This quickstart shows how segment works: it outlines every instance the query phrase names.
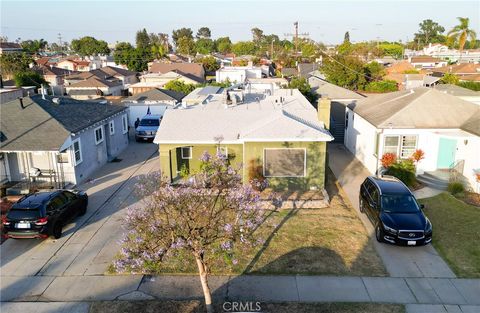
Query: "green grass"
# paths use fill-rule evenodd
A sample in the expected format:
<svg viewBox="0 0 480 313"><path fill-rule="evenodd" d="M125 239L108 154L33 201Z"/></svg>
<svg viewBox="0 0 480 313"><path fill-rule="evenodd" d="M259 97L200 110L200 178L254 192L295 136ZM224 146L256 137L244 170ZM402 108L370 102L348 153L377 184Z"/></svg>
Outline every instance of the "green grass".
<svg viewBox="0 0 480 313"><path fill-rule="evenodd" d="M333 177L329 177L327 188L331 198L330 207L321 209L283 210L272 214L259 229L259 238L265 239L265 245L239 251L233 256L239 261L235 266L221 255L213 257L209 266L212 274L269 274L276 275L293 274L314 275L387 276L386 271L362 223L348 201L343 191L338 189ZM197 274L196 264L189 253L185 252L156 265L153 274Z"/></svg>
<svg viewBox="0 0 480 313"><path fill-rule="evenodd" d="M271 312L278 313L379 313L404 313L405 309L403 305L362 303L260 303L261 308L261 312L267 313ZM115 301L93 302L88 313L114 313L141 312L150 313L158 312L181 313L202 313L206 311L202 301L197 300L183 301L155 301ZM223 312L222 303L215 303L215 312Z"/></svg>
<svg viewBox="0 0 480 313"><path fill-rule="evenodd" d="M480 208L464 203L446 192L439 195L431 198L419 200L422 203L426 205L425 212L432 223L433 227L433 245L450 266L457 276L461 277L480 278Z"/></svg>

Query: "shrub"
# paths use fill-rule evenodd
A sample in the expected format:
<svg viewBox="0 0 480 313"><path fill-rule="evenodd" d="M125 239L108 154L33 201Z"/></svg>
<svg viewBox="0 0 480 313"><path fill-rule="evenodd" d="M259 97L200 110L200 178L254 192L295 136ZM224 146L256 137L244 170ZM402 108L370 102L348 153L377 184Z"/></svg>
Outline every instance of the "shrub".
<svg viewBox="0 0 480 313"><path fill-rule="evenodd" d="M458 86L469 89L475 91L480 91L480 82L466 81L462 81L456 84L458 85Z"/></svg>
<svg viewBox="0 0 480 313"><path fill-rule="evenodd" d="M415 168L414 164L412 160L408 159L409 160L402 160L394 163L387 169L386 174L389 175L395 176L408 186L413 186L416 180L415 173Z"/></svg>
<svg viewBox="0 0 480 313"><path fill-rule="evenodd" d="M393 164L395 163L397 159L396 154L392 153L386 153L382 156L381 161L381 163L384 168L388 168Z"/></svg>
<svg viewBox="0 0 480 313"><path fill-rule="evenodd" d="M249 183L251 184L253 189L259 191L263 191L267 186L267 181L263 174L263 167L259 159L251 159L249 162L248 171L248 175Z"/></svg>
<svg viewBox="0 0 480 313"><path fill-rule="evenodd" d="M456 195L456 194L464 192L465 188L463 184L464 183L462 183L458 181L452 181L454 182L450 182L447 189L452 195Z"/></svg>
<svg viewBox="0 0 480 313"><path fill-rule="evenodd" d="M374 81L367 84L364 91L371 92L381 93L397 91L398 89L397 84L395 81L391 80L384 80L382 81Z"/></svg>
<svg viewBox="0 0 480 313"><path fill-rule="evenodd" d="M417 163L423 159L424 159L425 155L424 151L420 149L418 149L412 154L411 159L416 163Z"/></svg>

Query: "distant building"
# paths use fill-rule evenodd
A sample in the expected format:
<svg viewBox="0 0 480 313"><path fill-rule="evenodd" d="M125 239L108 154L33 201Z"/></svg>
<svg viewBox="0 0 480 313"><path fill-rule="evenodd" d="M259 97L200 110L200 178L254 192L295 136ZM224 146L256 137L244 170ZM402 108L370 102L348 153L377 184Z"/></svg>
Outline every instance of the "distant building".
<svg viewBox="0 0 480 313"><path fill-rule="evenodd" d="M438 67L446 66L448 63L447 61L437 58L429 56L423 55L419 56L414 56L410 58L409 57L409 62L417 69L430 69Z"/></svg>
<svg viewBox="0 0 480 313"><path fill-rule="evenodd" d="M23 50L20 44L11 42L0 42L0 55L5 53L9 53L22 52Z"/></svg>
<svg viewBox="0 0 480 313"><path fill-rule="evenodd" d="M153 62L150 66L148 72L151 73L157 73L164 74L170 72L177 72L194 77L201 82L205 82L205 71L203 65L200 63L171 63L157 62Z"/></svg>

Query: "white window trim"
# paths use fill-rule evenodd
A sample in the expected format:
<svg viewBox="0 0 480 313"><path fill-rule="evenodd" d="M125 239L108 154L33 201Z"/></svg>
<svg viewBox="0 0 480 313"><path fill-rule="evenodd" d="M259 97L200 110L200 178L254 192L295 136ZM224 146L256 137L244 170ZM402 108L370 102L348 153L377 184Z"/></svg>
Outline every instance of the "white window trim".
<svg viewBox="0 0 480 313"><path fill-rule="evenodd" d="M264 148L263 155L263 175L264 177L273 178L299 178L306 177L306 171L307 157L306 148ZM303 150L304 152L304 171L302 176L267 176L265 173L265 164L266 166L265 154L266 150Z"/></svg>
<svg viewBox="0 0 480 313"><path fill-rule="evenodd" d="M110 135L114 135L115 133L115 127L114 120L113 120L109 122L109 133Z"/></svg>
<svg viewBox="0 0 480 313"><path fill-rule="evenodd" d="M388 135L384 135L383 139L382 156L386 153L385 151L385 147L388 147L385 145L386 139L386 137L396 137L398 138L398 142L396 147L396 151L395 155L396 155L398 159L399 155L399 148L401 139L401 135L397 135L389 134ZM392 146L387 146L390 147L394 147Z"/></svg>
<svg viewBox="0 0 480 313"><path fill-rule="evenodd" d="M192 147L190 146L186 147L181 147L181 158L184 159L192 159ZM188 157L184 157L183 151L185 150L182 150L186 148L188 148L190 152L189 154L191 155Z"/></svg>
<svg viewBox="0 0 480 313"><path fill-rule="evenodd" d="M415 146L414 150L416 150L418 146L418 135L400 135L399 148L399 152L398 157L401 159L407 159L411 156L403 157L402 157L403 143L403 137L409 136L414 137L415 137Z"/></svg>
<svg viewBox="0 0 480 313"><path fill-rule="evenodd" d="M122 133L125 134L128 132L128 122L127 115L125 114L123 115L122 116Z"/></svg>
<svg viewBox="0 0 480 313"><path fill-rule="evenodd" d="M97 145L103 142L104 140L104 131L103 126L100 126L94 129L94 137L96 145ZM97 138L96 134L98 129L100 129L102 136L101 140L98 140L97 142Z"/></svg>
<svg viewBox="0 0 480 313"><path fill-rule="evenodd" d="M72 145L73 159L74 165L76 166L83 162L83 158L82 151L81 142L80 138L78 138L72 141ZM78 143L80 159L78 161L76 160L75 151L75 146L74 146L77 141Z"/></svg>

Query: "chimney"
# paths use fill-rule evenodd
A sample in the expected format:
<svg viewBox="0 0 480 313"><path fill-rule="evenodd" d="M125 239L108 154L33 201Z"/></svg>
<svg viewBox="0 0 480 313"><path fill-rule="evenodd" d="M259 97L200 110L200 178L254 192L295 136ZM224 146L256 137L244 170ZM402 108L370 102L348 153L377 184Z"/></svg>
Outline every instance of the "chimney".
<svg viewBox="0 0 480 313"><path fill-rule="evenodd" d="M317 103L317 116L319 120L320 121L324 123L326 129L328 130L330 127L330 118L331 104L331 100L328 98L320 98Z"/></svg>
<svg viewBox="0 0 480 313"><path fill-rule="evenodd" d="M21 97L18 98L21 108L24 109L23 98Z"/></svg>

